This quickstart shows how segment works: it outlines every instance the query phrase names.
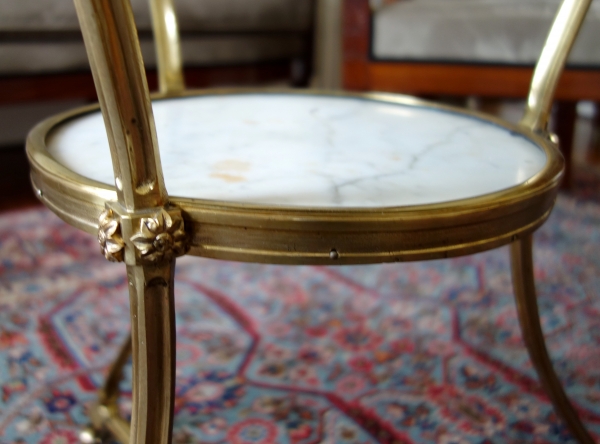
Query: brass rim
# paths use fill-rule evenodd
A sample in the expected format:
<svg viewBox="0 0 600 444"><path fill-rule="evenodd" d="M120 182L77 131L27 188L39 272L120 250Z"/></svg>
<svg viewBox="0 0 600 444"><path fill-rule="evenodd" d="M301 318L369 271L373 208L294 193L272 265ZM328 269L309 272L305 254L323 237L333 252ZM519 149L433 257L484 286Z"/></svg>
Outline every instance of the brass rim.
<svg viewBox="0 0 600 444"><path fill-rule="evenodd" d="M187 198L171 196L170 201L183 209L186 220L193 226L194 238L191 254L228 259L280 263L363 263L423 259L452 256L477 252L507 243L541 225L551 209L564 167L563 158L554 144L527 129L484 114L433 103L402 95L377 93L360 94L306 90L225 89L219 90L186 91L181 93L153 96L157 100L181 97L244 94L274 94L323 95L353 98L440 110L482 120L518 134L540 147L546 155L546 163L540 172L522 184L500 191L475 197L441 203L395 207L367 208L333 208L251 204ZM46 138L55 127L69 120L100 109L97 104L73 110L47 119L33 129L27 140L27 150L32 168L32 182L45 204L69 223L91 233L97 230L96 219L107 201L116 201L116 188L78 175L53 159L46 148ZM371 249L359 238L376 233L386 236L394 233L414 237L419 232L431 233L440 229L447 230L446 235L419 242L407 242L400 237L385 247L379 236ZM273 242L282 243L281 239L269 239L269 231L286 231L288 236L320 236L321 240L313 239L314 245L301 247L290 240L288 245L275 246ZM249 231L250 240L240 241L238 230ZM340 236L347 238L341 251L331 242L339 241ZM225 238L234 231L235 235L228 242Z"/></svg>

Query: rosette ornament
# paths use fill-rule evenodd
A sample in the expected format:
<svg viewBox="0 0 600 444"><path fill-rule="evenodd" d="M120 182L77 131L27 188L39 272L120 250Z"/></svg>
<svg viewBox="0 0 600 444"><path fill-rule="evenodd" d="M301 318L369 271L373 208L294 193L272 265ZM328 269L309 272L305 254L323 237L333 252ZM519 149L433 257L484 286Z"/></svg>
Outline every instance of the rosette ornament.
<svg viewBox="0 0 600 444"><path fill-rule="evenodd" d="M136 248L140 253L142 258L149 262L153 263L160 262L164 260L170 260L175 257L183 255L187 251L186 235L184 228L183 220L179 218L175 220L163 208L152 217L142 218L140 225L140 232L131 237L131 241Z"/></svg>
<svg viewBox="0 0 600 444"><path fill-rule="evenodd" d="M103 211L99 217L98 241L101 247L101 251L107 260L114 262L119 262L123 261L124 249L125 244L122 238L119 221L115 216L112 210L108 209Z"/></svg>

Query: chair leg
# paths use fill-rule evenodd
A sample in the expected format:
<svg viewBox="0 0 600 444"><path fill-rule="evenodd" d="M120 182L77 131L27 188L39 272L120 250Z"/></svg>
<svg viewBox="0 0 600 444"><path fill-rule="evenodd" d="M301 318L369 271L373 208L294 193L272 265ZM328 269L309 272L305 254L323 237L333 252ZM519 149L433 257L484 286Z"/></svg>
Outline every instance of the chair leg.
<svg viewBox="0 0 600 444"><path fill-rule="evenodd" d="M532 235L530 234L511 244L511 262L513 283L516 302L522 334L531 359L543 386L549 396L554 407L565 422L576 439L582 444L594 444L594 441L580 420L576 411L568 399L560 382L554 370L546 348L544 337L540 323L533 271L532 242Z"/></svg>
<svg viewBox="0 0 600 444"><path fill-rule="evenodd" d="M565 159L565 170L562 187L567 190L571 189L572 185L573 148L576 122L577 118L577 101L562 101L557 101L556 106L555 122L554 129L559 139L559 147Z"/></svg>
<svg viewBox="0 0 600 444"><path fill-rule="evenodd" d="M130 444L171 444L174 398L175 364L174 280L175 259L166 263L153 266L127 265L130 294L133 374L132 401L133 402L130 438Z"/></svg>

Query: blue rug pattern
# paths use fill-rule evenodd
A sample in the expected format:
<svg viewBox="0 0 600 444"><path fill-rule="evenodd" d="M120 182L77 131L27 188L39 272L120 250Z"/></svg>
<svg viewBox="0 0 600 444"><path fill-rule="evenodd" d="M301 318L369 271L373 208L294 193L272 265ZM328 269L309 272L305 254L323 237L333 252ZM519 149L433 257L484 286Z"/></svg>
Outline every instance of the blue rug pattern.
<svg viewBox="0 0 600 444"><path fill-rule="evenodd" d="M522 343L512 292L507 247L469 257L420 263L338 267L293 267L235 263L195 258L179 259L176 279L177 371L174 443L286 444L381 443L574 443L541 388ZM76 443L79 430L87 423L86 411L128 330L128 300L124 266L105 262L93 237L69 227L44 208L0 215L0 443ZM543 326L556 370L584 421L596 438L600 437L600 195L597 177L584 175L575 194L560 196L551 218L535 235L536 274ZM131 410L130 394L126 393L120 405L125 415ZM127 375L123 388L127 392L130 386Z"/></svg>

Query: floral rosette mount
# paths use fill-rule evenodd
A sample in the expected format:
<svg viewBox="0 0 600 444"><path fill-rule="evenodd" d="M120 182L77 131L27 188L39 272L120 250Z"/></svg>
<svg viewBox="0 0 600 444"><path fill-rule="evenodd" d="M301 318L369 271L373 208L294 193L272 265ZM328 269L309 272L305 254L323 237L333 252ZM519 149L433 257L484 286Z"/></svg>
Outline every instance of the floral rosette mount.
<svg viewBox="0 0 600 444"><path fill-rule="evenodd" d="M139 232L131 237L131 241L140 254L142 259L152 263L166 261L184 254L187 250L187 237L184 228L184 223L182 218L173 218L166 210L162 209L150 217L145 217L141 219Z"/></svg>
<svg viewBox="0 0 600 444"><path fill-rule="evenodd" d="M98 239L103 255L109 260L115 262L125 262L131 265L157 264L185 254L189 248L189 237L185 231L183 218L179 209L170 205L163 208L153 209L149 211L135 212L131 213L123 210L117 202L111 202L107 204L107 209L100 214L98 224Z"/></svg>

